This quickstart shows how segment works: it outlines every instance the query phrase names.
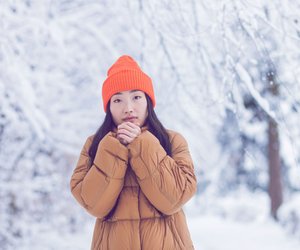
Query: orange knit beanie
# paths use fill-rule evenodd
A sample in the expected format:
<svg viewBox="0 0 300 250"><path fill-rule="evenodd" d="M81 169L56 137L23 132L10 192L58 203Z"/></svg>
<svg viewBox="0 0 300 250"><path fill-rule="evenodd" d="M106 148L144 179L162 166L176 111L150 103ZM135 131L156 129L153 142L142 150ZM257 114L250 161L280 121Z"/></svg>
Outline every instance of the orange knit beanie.
<svg viewBox="0 0 300 250"><path fill-rule="evenodd" d="M144 92L149 96L152 101L153 107L155 106L155 99L153 87L151 78L143 72L137 63L131 57L127 55L123 55L110 67L107 73L107 77L103 84L102 89L102 94L104 110L106 113L107 109L107 105L111 97L115 94L119 92L130 90L140 90Z"/></svg>

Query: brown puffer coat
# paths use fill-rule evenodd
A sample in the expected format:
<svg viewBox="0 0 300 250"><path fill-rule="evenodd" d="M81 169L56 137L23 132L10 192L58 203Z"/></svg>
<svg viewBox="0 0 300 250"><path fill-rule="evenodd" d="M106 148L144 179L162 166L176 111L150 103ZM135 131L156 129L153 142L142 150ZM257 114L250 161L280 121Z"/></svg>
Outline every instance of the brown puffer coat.
<svg viewBox="0 0 300 250"><path fill-rule="evenodd" d="M94 161L91 168L88 153L92 140L92 135L87 139L71 179L71 191L79 203L91 214L97 218L94 231L91 249L98 250L136 250L140 249L147 250L157 250L194 249L190 236L182 206L192 197L196 190L196 180L192 160L185 140L179 133L168 131L172 147L172 158L168 156L156 137L146 130L130 144L126 147L120 143L113 132L109 133L100 141ZM104 218L110 213L109 218Z"/></svg>

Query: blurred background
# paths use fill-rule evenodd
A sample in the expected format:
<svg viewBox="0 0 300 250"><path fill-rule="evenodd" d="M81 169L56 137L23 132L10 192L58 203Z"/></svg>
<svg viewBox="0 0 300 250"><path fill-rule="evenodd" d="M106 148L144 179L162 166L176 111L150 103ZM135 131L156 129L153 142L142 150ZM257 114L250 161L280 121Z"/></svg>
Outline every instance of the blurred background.
<svg viewBox="0 0 300 250"><path fill-rule="evenodd" d="M234 244L241 243L253 249L299 249L300 245L300 16L300 2L291 0L254 1L162 0L72 0L0 0L0 249L89 249L94 218L90 217L76 202L70 193L69 180L86 137L94 133L101 124L104 117L101 98L101 87L109 67L123 54L131 55L152 78L157 100L156 113L166 127L178 131L186 137L195 165L198 181L198 190L196 195L185 207L196 249L235 249ZM275 246L276 238L281 241Z"/></svg>

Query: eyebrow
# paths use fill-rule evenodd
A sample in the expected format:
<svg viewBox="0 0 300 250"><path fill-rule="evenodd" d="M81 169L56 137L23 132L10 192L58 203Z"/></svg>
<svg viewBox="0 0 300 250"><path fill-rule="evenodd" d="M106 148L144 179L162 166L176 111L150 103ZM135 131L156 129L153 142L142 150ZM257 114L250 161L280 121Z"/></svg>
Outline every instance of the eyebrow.
<svg viewBox="0 0 300 250"><path fill-rule="evenodd" d="M141 90L131 90L130 93L132 93L140 91ZM122 93L120 92L118 92L113 95L122 95Z"/></svg>

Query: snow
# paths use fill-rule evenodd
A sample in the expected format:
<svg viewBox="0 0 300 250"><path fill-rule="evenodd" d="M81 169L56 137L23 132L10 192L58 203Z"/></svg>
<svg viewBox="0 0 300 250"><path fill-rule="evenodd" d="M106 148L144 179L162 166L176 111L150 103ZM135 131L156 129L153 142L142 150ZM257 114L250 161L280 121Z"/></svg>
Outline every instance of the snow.
<svg viewBox="0 0 300 250"><path fill-rule="evenodd" d="M300 246L300 239L294 236L291 228L287 229L274 221L268 214L268 198L262 191L255 194L243 189L240 189L232 194L215 200L212 194L204 194L200 197L193 197L184 207L185 212L192 240L196 250L240 250L241 246L245 250L298 250ZM88 216L85 223L76 229L77 231L72 234L68 232L46 231L36 232L35 241L29 241L19 249L22 250L63 250L67 249L78 250L84 250L89 249L91 243L94 224L94 217ZM281 209L280 216L286 216L290 215L290 210L300 206L300 196L291 197L292 202ZM299 213L297 210L293 212Z"/></svg>
<svg viewBox="0 0 300 250"><path fill-rule="evenodd" d="M288 234L276 223L269 219L260 220L246 223L230 219L225 219L217 216L209 215L193 217L195 216L187 217L188 224L194 246L196 250L241 250L241 248L245 250L299 250L300 244L300 240L295 239ZM76 234L70 235L71 234L62 235L55 232L48 232L44 234L39 234L35 242L32 242L27 245L17 249L24 250L85 250L89 249L91 243L93 224L91 221Z"/></svg>
<svg viewBox="0 0 300 250"><path fill-rule="evenodd" d="M248 250L298 250L300 246L300 241L286 234L279 225L270 220L250 222L240 222L212 216L199 216L188 220L192 238L195 245L195 249L204 250L241 250L239 249Z"/></svg>
<svg viewBox="0 0 300 250"><path fill-rule="evenodd" d="M256 1L159 1L119 1L75 0L45 1L28 0L24 1L0 1L0 236L0 250L17 249L89 249L94 219L88 217L70 194L69 180L82 146L87 137L96 131L104 116L101 100L101 85L106 76L106 70L121 54L128 54L134 57L153 80L157 103L155 110L159 118L166 127L182 133L188 142L198 178L198 194L185 208L196 249L256 249L289 250L300 249L300 125L300 29L299 22L300 5L298 1L288 0L283 5L281 0ZM267 193L268 187L267 128L265 113L277 119L280 142L280 154L282 165L284 201L278 213L279 222L275 223L269 218L270 202ZM278 83L279 92L277 97L272 96L267 88ZM275 68L276 76L273 82L268 82L266 73Z"/></svg>
<svg viewBox="0 0 300 250"><path fill-rule="evenodd" d="M263 108L266 113L275 120L277 120L273 111L271 111L270 106L267 102L266 99L262 98L261 96L255 88L254 87L251 78L244 67L241 64L237 63L235 67L242 81L243 82L245 83L248 89L251 94L255 99L260 106L262 108Z"/></svg>

